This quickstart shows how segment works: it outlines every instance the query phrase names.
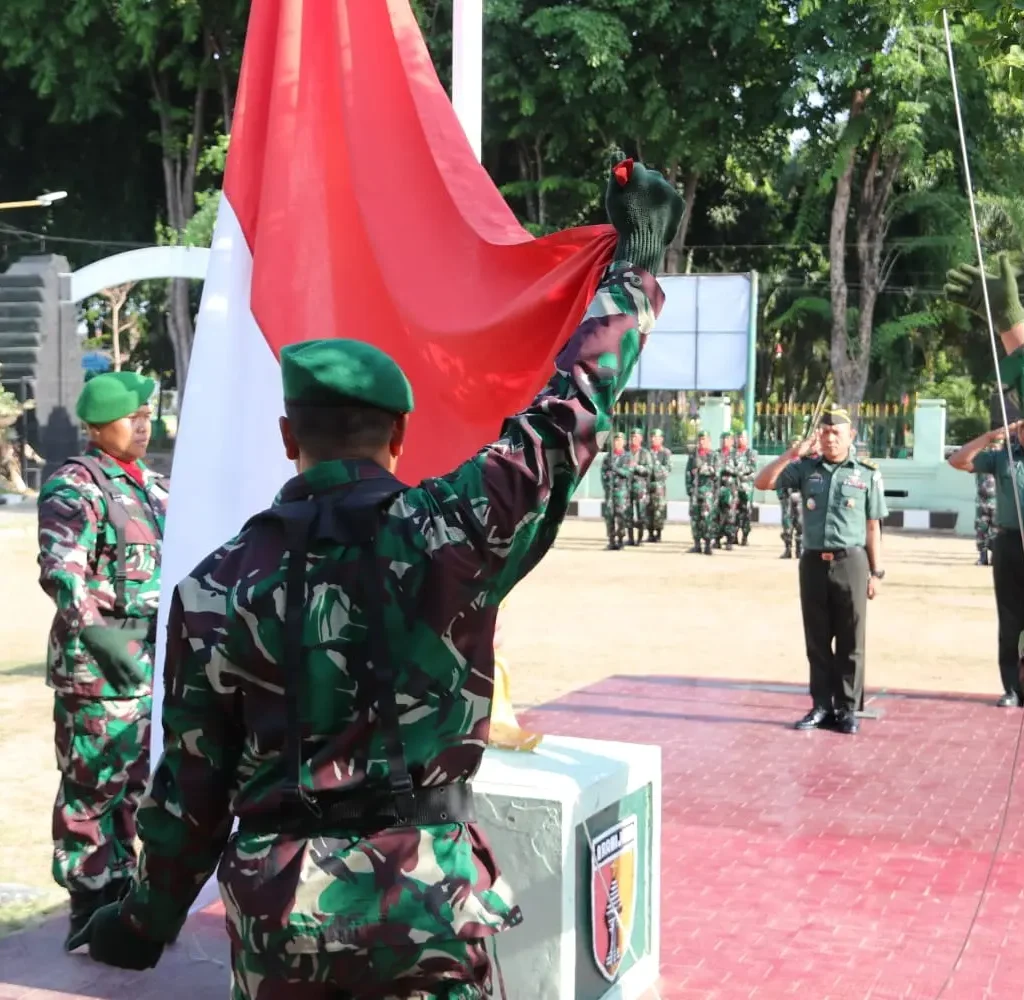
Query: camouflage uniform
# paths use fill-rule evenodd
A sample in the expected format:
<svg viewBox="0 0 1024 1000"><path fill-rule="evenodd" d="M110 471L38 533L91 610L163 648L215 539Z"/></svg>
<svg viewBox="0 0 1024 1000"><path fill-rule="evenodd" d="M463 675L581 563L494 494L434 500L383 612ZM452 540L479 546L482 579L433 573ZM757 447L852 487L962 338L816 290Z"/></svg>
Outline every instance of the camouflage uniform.
<svg viewBox="0 0 1024 1000"><path fill-rule="evenodd" d="M550 549L575 488L608 439L612 411L664 299L656 280L645 272L617 264L608 271L583 322L556 360L556 374L528 408L505 422L501 440L484 448L452 473L407 489L371 460L322 462L286 483L269 514L300 502L342 494L384 488L386 499L376 501L375 538L363 548L319 533L310 536L302 562L293 560L279 524L262 515L210 556L177 586L170 605L164 710L165 749L136 816L144 846L135 880L117 917L151 940L166 941L179 929L199 889L217 867L232 945L235 997L241 1000L368 994L375 984L399 982L394 993L477 997L488 966L482 940L522 920L486 838L477 822L371 826L332 820L336 803L368 812L365 796L386 794L396 774L388 734L395 731L415 790L464 788L477 772L487 740L494 680L494 626L499 603ZM381 722L389 702L398 709L394 728ZM288 670L294 648L297 629L301 670ZM298 983L330 983L322 992L301 992ZM293 618L288 595L306 593Z"/></svg>
<svg viewBox="0 0 1024 1000"><path fill-rule="evenodd" d="M717 543L722 537L726 538L727 548L731 549L736 540L737 534L738 467L735 454L731 451L724 453L720 451L715 454L717 477L717 486L714 536Z"/></svg>
<svg viewBox="0 0 1024 1000"><path fill-rule="evenodd" d="M710 555L716 527L715 518L715 500L718 469L715 455L712 451L703 452L699 450L691 456L692 466L689 487L691 524L693 525L695 544L699 550L703 545L703 553Z"/></svg>
<svg viewBox="0 0 1024 1000"><path fill-rule="evenodd" d="M653 464L650 452L642 447L636 450L627 449L617 463L621 474L628 475L628 496L626 518L626 527L630 545L642 544L646 518L650 478L653 470Z"/></svg>
<svg viewBox="0 0 1024 1000"><path fill-rule="evenodd" d="M119 505L128 518L124 528L126 577L120 607L117 594L116 532L100 488L87 470L72 460L61 466L42 488L38 509L40 584L58 608L49 635L47 661L49 685L55 690L54 713L57 764L62 776L53 814L54 857L52 870L55 881L74 895L123 886L136 867L134 808L148 778L153 642L160 584L160 550L167 500L167 483L139 461L143 485L139 486L119 464L95 447L84 454L99 464ZM105 678L82 638L82 629L102 626L138 630L130 641L143 682L116 690Z"/></svg>
<svg viewBox="0 0 1024 1000"><path fill-rule="evenodd" d="M619 474L619 463L622 453L613 451L606 452L601 469L601 479L604 496L602 507L602 515L604 519L608 536L609 548L621 549L623 545L628 494L628 476Z"/></svg>
<svg viewBox="0 0 1024 1000"><path fill-rule="evenodd" d="M741 538L741 545L747 545L751 529L751 513L754 495L754 479L757 469L758 453L750 448L735 451L735 461L737 469L737 528Z"/></svg>
<svg viewBox="0 0 1024 1000"><path fill-rule="evenodd" d="M988 565L990 561L993 541L996 534L994 522L996 485L994 476L985 474L976 474L976 517L975 521L976 541L979 554L978 565Z"/></svg>
<svg viewBox="0 0 1024 1000"><path fill-rule="evenodd" d="M667 514L667 480L671 471L672 455L671 451L662 446L656 449L652 448L649 452L652 464L651 488L647 508L647 525L649 537L653 541L660 541Z"/></svg>
<svg viewBox="0 0 1024 1000"><path fill-rule="evenodd" d="M781 558L792 558L795 540L795 554L798 559L802 553L802 496L799 490L785 489L777 489L777 495L780 502L782 530L781 535L785 548Z"/></svg>

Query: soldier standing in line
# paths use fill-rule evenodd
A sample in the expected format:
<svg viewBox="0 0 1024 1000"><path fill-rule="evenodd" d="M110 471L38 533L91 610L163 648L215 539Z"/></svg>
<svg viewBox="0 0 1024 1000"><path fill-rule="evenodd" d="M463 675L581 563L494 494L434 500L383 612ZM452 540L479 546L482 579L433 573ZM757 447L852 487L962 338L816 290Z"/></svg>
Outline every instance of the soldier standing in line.
<svg viewBox="0 0 1024 1000"><path fill-rule="evenodd" d="M976 476L976 542L979 554L977 565L989 566L996 530L994 522L996 486L994 475L978 472Z"/></svg>
<svg viewBox="0 0 1024 1000"><path fill-rule="evenodd" d="M692 458L693 463L690 475L690 518L694 536L694 551L712 555L712 544L716 521L715 516L715 506L718 470L716 456L711 447L709 432L703 431L699 435L698 447Z"/></svg>
<svg viewBox="0 0 1024 1000"><path fill-rule="evenodd" d="M619 461L624 452L624 433L616 432L613 439L612 449L605 455L601 470L601 478L604 495L603 514L607 530L609 550L621 550L623 546L628 490L628 480L618 474Z"/></svg>
<svg viewBox="0 0 1024 1000"><path fill-rule="evenodd" d="M663 446L664 437L661 429L655 429L651 435L651 447L649 452L652 464L651 486L647 510L647 523L649 539L653 542L660 542L667 514L667 481L671 470L672 452Z"/></svg>
<svg viewBox="0 0 1024 1000"><path fill-rule="evenodd" d="M780 505L782 530L781 537L784 543L784 551L780 559L793 559L795 546L795 555L798 560L802 553L802 498L799 488L789 488L781 487L776 490ZM790 451L801 443L801 438L795 437L789 440Z"/></svg>
<svg viewBox="0 0 1024 1000"><path fill-rule="evenodd" d="M586 316L558 356L550 381L522 412L505 420L501 437L448 474L408 487L395 478L413 406L412 387L395 361L368 343L341 339L301 341L280 351L286 416L280 420L283 448L298 470L271 506L177 585L169 610L163 754L137 814L144 852L125 900L100 910L83 933L94 959L126 968L151 968L182 924L200 888L218 866L231 943L232 1000L318 1000L372 997L477 1000L491 989L486 940L523 919L474 812L472 786L486 745L494 684L494 627L499 603L551 548L575 490L606 442L612 413L665 299L653 275L682 217L682 198L664 178L628 160L614 168L605 201L620 241Z"/></svg>
<svg viewBox="0 0 1024 1000"><path fill-rule="evenodd" d="M800 597L810 675L811 710L794 727L805 731L833 724L841 733L853 735L860 729L856 714L863 701L867 601L875 598L885 574L881 566L881 522L887 514L881 473L873 462L858 458L853 447L851 420L846 410L834 407L823 414L819 434L821 454L817 459L809 456L816 442L810 438L764 467L755 480L756 487L763 490L800 488L803 502L805 548L799 564Z"/></svg>
<svg viewBox="0 0 1024 1000"><path fill-rule="evenodd" d="M751 529L751 521L754 493L753 481L757 470L758 453L750 448L746 429L740 431L737 441L735 456L737 471L737 526L742 546L747 546Z"/></svg>
<svg viewBox="0 0 1024 1000"><path fill-rule="evenodd" d="M727 550L731 550L736 540L737 533L738 468L733 448L733 438L731 432L727 431L721 434L721 447L716 456L717 468L717 490L715 508L715 522L714 535L716 548L721 548L721 540L725 537Z"/></svg>
<svg viewBox="0 0 1024 1000"><path fill-rule="evenodd" d="M629 448L618 461L618 467L628 478L628 494L626 523L629 546L642 545L645 525L647 518L647 505L653 464L650 453L643 445L643 430L635 427L631 434Z"/></svg>
<svg viewBox="0 0 1024 1000"><path fill-rule="evenodd" d="M77 404L77 416L87 425L89 445L84 454L67 460L42 487L38 507L40 585L56 604L47 652L48 684L54 691L55 747L61 780L53 812L53 879L70 894L70 927L66 947L99 907L121 897L136 867L134 811L149 774L149 737L155 628L160 586L161 545L167 499L167 482L142 463L150 437L150 400L155 382L130 372L102 374L86 383Z"/></svg>
<svg viewBox="0 0 1024 1000"><path fill-rule="evenodd" d="M688 450L686 466L684 472L684 479L688 508L688 516L693 544L690 553L699 553L701 550L697 534L697 522L695 498L695 483L694 472L697 453L705 442L706 436L704 431L699 434L697 447L692 450Z"/></svg>

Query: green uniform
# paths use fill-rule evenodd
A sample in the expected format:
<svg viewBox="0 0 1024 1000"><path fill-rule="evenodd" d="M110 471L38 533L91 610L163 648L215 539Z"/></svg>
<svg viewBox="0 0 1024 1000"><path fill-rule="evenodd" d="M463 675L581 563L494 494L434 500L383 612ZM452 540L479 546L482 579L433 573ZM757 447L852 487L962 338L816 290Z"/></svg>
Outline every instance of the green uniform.
<svg viewBox="0 0 1024 1000"><path fill-rule="evenodd" d="M1013 475L1005 448L983 451L973 459L974 473L995 476L995 523L997 531L992 550L993 578L998 620L998 653L1001 681L1006 694L1023 695L1020 674L1019 640L1024 628L1024 557L1014 494L1015 484L1024 511L1024 454L1018 445L1014 445Z"/></svg>
<svg viewBox="0 0 1024 1000"><path fill-rule="evenodd" d="M747 545L751 529L754 492L753 484L757 469L758 453L750 448L736 449L735 458L737 473L737 529L742 545Z"/></svg>
<svg viewBox="0 0 1024 1000"><path fill-rule="evenodd" d="M711 554L711 547L716 528L715 507L718 472L718 467L715 453L698 449L691 457L690 479L689 477L690 519L694 534L695 547L699 550L702 546L705 554Z"/></svg>
<svg viewBox="0 0 1024 1000"><path fill-rule="evenodd" d="M619 472L619 460L624 452L613 450L605 454L601 468L601 479L604 497L602 508L602 515L604 519L610 548L619 549L623 546L628 499L629 477Z"/></svg>
<svg viewBox="0 0 1024 1000"><path fill-rule="evenodd" d="M787 466L775 481L777 490L800 489L802 501L804 551L800 563L800 592L807 653L810 669L810 692L815 706L831 711L858 711L863 695L867 589L870 572L865 546L868 520L880 520L888 515L881 473L873 463L855 458L852 450L847 460L833 466L822 458L804 458Z"/></svg>
<svg viewBox="0 0 1024 1000"><path fill-rule="evenodd" d="M49 637L47 659L49 684L54 690L55 749L61 779L53 814L54 849L52 870L55 881L76 896L119 891L135 869L135 806L148 778L152 667L160 578L160 549L167 499L166 482L138 462L137 480L97 448L86 452L125 517L125 580L118 593L117 533L102 490L85 466L71 462L62 465L44 485L38 505L40 583L57 605ZM117 687L103 675L94 641L109 629L126 635L141 680Z"/></svg>
<svg viewBox="0 0 1024 1000"><path fill-rule="evenodd" d="M647 525L649 536L652 541L660 541L667 514L667 482L672 466L672 452L663 446L657 447L652 446L649 452L652 463L652 471L647 510Z"/></svg>
<svg viewBox="0 0 1024 1000"><path fill-rule="evenodd" d="M737 539L738 522L737 517L739 469L735 452L731 450L716 452L717 483L714 534L717 543L724 537L730 549Z"/></svg>
<svg viewBox="0 0 1024 1000"><path fill-rule="evenodd" d="M647 507L653 464L650 451L643 447L636 449L628 448L618 460L617 467L621 473L628 476L628 490L626 524L629 544L642 544L647 517Z"/></svg>

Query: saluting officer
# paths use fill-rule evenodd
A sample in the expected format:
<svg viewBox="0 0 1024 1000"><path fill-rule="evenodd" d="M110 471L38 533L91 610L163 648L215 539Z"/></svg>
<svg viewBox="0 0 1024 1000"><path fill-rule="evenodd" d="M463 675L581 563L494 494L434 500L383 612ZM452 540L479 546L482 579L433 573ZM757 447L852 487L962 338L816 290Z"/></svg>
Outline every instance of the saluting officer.
<svg viewBox="0 0 1024 1000"><path fill-rule="evenodd" d="M875 464L857 457L852 446L852 426L847 411L833 407L823 415L817 441L808 438L764 468L754 482L762 490L798 488L802 495L804 546L799 569L801 604L810 674L811 711L794 726L798 729L815 729L833 722L840 732L853 735L859 729L855 713L863 698L866 601L874 598L885 571L881 567L881 521L887 514L881 473ZM819 457L808 457L817 443L821 453Z"/></svg>
<svg viewBox="0 0 1024 1000"><path fill-rule="evenodd" d="M1010 426L1013 468L1011 473L1010 459L1004 446L996 450L991 446L1004 444L1005 430L1000 426L970 441L949 457L948 464L961 471L995 475L996 485L995 523L997 532L993 545L993 576L998 622L998 659L1004 693L997 703L1000 707L1018 707L1023 704L1019 660L1019 640L1024 628L1024 552L1017 513L1017 503L1014 497L1015 486L1024 509L1024 476L1021 468L1024 456L1020 438L1024 421Z"/></svg>

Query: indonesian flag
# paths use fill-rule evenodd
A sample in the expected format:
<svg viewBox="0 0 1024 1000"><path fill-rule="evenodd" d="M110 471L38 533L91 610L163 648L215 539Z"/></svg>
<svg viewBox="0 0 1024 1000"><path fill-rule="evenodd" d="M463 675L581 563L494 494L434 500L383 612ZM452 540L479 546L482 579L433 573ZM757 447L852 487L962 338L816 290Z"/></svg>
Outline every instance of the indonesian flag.
<svg viewBox="0 0 1024 1000"><path fill-rule="evenodd" d="M416 406L399 474L405 482L448 471L498 434L503 417L522 409L550 376L554 357L578 323L612 254L615 233L608 227L589 227L534 240L523 230L475 157L433 67L407 0L253 0L224 185L179 425L162 564L163 584L153 714L154 763L162 748L161 704L166 616L174 586L205 556L234 535L251 515L269 506L281 485L296 472L284 457L277 422L283 409L278 358L282 346L309 338L362 338L385 349L401 364L413 384Z"/></svg>

